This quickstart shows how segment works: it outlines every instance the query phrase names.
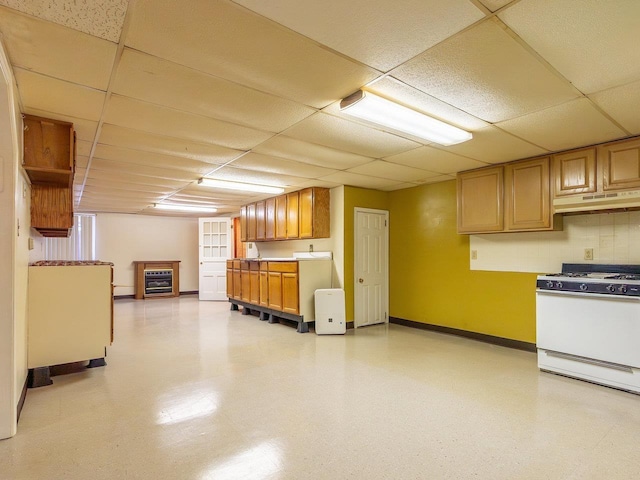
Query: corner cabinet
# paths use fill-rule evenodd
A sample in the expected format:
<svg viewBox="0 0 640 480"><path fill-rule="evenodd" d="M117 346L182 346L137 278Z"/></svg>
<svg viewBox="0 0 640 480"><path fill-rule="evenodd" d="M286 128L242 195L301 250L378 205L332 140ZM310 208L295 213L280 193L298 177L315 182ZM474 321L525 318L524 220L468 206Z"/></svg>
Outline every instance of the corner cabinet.
<svg viewBox="0 0 640 480"><path fill-rule="evenodd" d="M543 157L535 159L527 160L460 173L457 175L458 233L465 234L554 230L561 228L561 217L553 215L551 207L550 157Z"/></svg>

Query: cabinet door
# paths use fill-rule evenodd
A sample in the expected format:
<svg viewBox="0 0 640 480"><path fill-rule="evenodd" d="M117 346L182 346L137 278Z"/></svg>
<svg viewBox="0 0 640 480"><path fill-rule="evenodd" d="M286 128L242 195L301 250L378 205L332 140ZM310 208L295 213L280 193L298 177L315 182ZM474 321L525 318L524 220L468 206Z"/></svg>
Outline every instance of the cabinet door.
<svg viewBox="0 0 640 480"><path fill-rule="evenodd" d="M640 139L634 139L634 140L618 142L598 147L598 162L602 169L603 187L603 191L631 189L635 189L640 188Z"/></svg>
<svg viewBox="0 0 640 480"><path fill-rule="evenodd" d="M268 307L274 310L282 311L282 273L278 272L274 272L268 271Z"/></svg>
<svg viewBox="0 0 640 480"><path fill-rule="evenodd" d="M255 270L250 270L250 303L257 305L259 305L260 301L260 280L259 271Z"/></svg>
<svg viewBox="0 0 640 480"><path fill-rule="evenodd" d="M244 260L241 264L241 300L246 302L250 302L250 290L251 286L250 283L250 279L249 262L244 262Z"/></svg>
<svg viewBox="0 0 640 480"><path fill-rule="evenodd" d="M247 206L242 206L240 212L240 237L242 242L246 242L247 240Z"/></svg>
<svg viewBox="0 0 640 480"><path fill-rule="evenodd" d="M256 232L257 228L256 217L256 204L255 203L247 205L247 241L251 242L256 240Z"/></svg>
<svg viewBox="0 0 640 480"><path fill-rule="evenodd" d="M299 227L298 223L299 211L299 199L298 192L293 192L288 194L287 195L287 206L286 235L287 239L293 239L298 238L298 233Z"/></svg>
<svg viewBox="0 0 640 480"><path fill-rule="evenodd" d="M298 273L282 273L282 308L283 312L299 315L299 296Z"/></svg>
<svg viewBox="0 0 640 480"><path fill-rule="evenodd" d="M314 194L314 188L307 188L299 191L299 238L313 238L314 231L313 233Z"/></svg>
<svg viewBox="0 0 640 480"><path fill-rule="evenodd" d="M457 177L457 216L459 233L481 233L502 231L504 226L503 193L503 167L499 166L461 173Z"/></svg>
<svg viewBox="0 0 640 480"><path fill-rule="evenodd" d="M266 232L266 220L265 201L256 202L256 241L261 241L265 240Z"/></svg>
<svg viewBox="0 0 640 480"><path fill-rule="evenodd" d="M232 259L227 261L226 276L226 293L228 297L233 297L233 263Z"/></svg>
<svg viewBox="0 0 640 480"><path fill-rule="evenodd" d="M279 240L282 239L286 239L287 235L286 226L287 218L287 195L281 195L275 198L276 211L275 232L275 238Z"/></svg>
<svg viewBox="0 0 640 480"><path fill-rule="evenodd" d="M241 294L242 290L241 271L239 267L234 266L233 273L233 298L238 300L242 300Z"/></svg>
<svg viewBox="0 0 640 480"><path fill-rule="evenodd" d="M554 155L552 159L552 165L554 177L554 197L585 193L592 193L596 191L596 148L588 148Z"/></svg>
<svg viewBox="0 0 640 480"><path fill-rule="evenodd" d="M55 185L63 187L71 187L74 169L75 153L75 138L73 124L66 122L28 115L24 115L23 123L24 129L23 142L24 146L23 165L33 184L42 184Z"/></svg>
<svg viewBox="0 0 640 480"><path fill-rule="evenodd" d="M537 230L552 228L552 217L550 207L550 192L549 157L509 164L505 166L505 229L510 231Z"/></svg>
<svg viewBox="0 0 640 480"><path fill-rule="evenodd" d="M259 273L259 302L260 306L268 307L269 305L268 298L269 300L268 281L268 272L265 270L261 270Z"/></svg>
<svg viewBox="0 0 640 480"><path fill-rule="evenodd" d="M265 201L265 214L266 218L265 223L265 240L275 240L276 236L275 232L276 228L276 197L271 197Z"/></svg>

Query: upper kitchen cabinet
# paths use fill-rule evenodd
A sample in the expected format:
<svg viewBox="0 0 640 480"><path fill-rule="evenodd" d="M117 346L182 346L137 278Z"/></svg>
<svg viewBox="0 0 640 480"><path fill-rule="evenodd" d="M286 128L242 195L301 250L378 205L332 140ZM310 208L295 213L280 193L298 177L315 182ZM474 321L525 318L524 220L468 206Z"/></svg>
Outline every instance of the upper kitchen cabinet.
<svg viewBox="0 0 640 480"><path fill-rule="evenodd" d="M276 197L272 197L265 200L265 241L275 240L276 236L275 231L276 226L275 222L276 212Z"/></svg>
<svg viewBox="0 0 640 480"><path fill-rule="evenodd" d="M592 193L596 191L596 148L592 147L558 154L552 156L552 168L554 180L554 197L559 197L569 195L587 193Z"/></svg>
<svg viewBox="0 0 640 480"><path fill-rule="evenodd" d="M248 205L247 206L246 214L247 218L246 222L247 226L247 241L256 241L257 226L256 209L256 205L257 204L253 203Z"/></svg>
<svg viewBox="0 0 640 480"><path fill-rule="evenodd" d="M550 157L545 157L526 161L517 162L505 165L505 231L513 231L549 230L554 228L551 207L550 184Z"/></svg>
<svg viewBox="0 0 640 480"><path fill-rule="evenodd" d="M75 136L73 124L65 122L29 115L24 115L23 123L24 133L24 153L23 166L33 184L41 184L65 187L71 187L75 162Z"/></svg>
<svg viewBox="0 0 640 480"><path fill-rule="evenodd" d="M281 195L275 198L275 240L283 240L287 238L287 195Z"/></svg>
<svg viewBox="0 0 640 480"><path fill-rule="evenodd" d="M265 201L256 202L256 241L261 241L265 240L266 236L266 210Z"/></svg>
<svg viewBox="0 0 640 480"><path fill-rule="evenodd" d="M240 214L240 233L241 241L244 242L248 241L248 233L247 226L248 228L247 219L247 207L246 205L241 207Z"/></svg>
<svg viewBox="0 0 640 480"><path fill-rule="evenodd" d="M504 231L503 180L503 166L498 166L460 173L457 177L457 209L458 233L483 233Z"/></svg>
<svg viewBox="0 0 640 480"><path fill-rule="evenodd" d="M598 147L598 158L599 168L602 172L602 185L603 191L634 189L640 188L640 139L636 139L617 142L602 145Z"/></svg>
<svg viewBox="0 0 640 480"><path fill-rule="evenodd" d="M299 193L296 191L287 194L286 222L286 239L297 239L299 235Z"/></svg>
<svg viewBox="0 0 640 480"><path fill-rule="evenodd" d="M330 192L328 188L314 187L302 189L299 193L299 238L303 239L316 238L325 238L330 237Z"/></svg>

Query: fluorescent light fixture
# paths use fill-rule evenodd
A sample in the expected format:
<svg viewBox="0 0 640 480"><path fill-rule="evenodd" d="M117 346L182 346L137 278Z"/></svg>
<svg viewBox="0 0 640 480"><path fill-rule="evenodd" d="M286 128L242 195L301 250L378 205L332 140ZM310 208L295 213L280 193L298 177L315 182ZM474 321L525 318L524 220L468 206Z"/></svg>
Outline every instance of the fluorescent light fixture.
<svg viewBox="0 0 640 480"><path fill-rule="evenodd" d="M446 146L455 144L470 140L473 137L471 133L443 122L414 110L368 92L360 90L340 101L340 109L345 113L388 128L402 134L407 134Z"/></svg>
<svg viewBox="0 0 640 480"><path fill-rule="evenodd" d="M221 180L206 178L202 178L197 182L202 186L225 189L255 192L262 193L279 194L284 192L284 188L246 183Z"/></svg>
<svg viewBox="0 0 640 480"><path fill-rule="evenodd" d="M157 203L159 204L154 204L154 208L158 209L176 211L200 212L205 213L214 213L218 210L213 207L198 206L192 205L169 204L161 203Z"/></svg>

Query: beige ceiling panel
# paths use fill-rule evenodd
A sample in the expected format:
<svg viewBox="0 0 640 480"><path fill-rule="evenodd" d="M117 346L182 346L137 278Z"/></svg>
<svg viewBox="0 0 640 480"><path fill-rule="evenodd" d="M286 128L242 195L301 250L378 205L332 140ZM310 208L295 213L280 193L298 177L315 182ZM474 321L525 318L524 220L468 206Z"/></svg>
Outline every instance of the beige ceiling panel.
<svg viewBox="0 0 640 480"><path fill-rule="evenodd" d="M92 177L88 178L85 187L85 191L91 191L91 188L102 188L106 191L112 190L128 190L143 193L152 193L158 195L167 195L174 192L177 189L173 186L164 186L156 184L151 184L135 183L135 178L130 182L125 182L121 180L110 178L104 178L104 174L97 177Z"/></svg>
<svg viewBox="0 0 640 480"><path fill-rule="evenodd" d="M367 90L402 104L448 123L470 131L476 130L488 126L488 123L452 106L403 83L392 77L388 76L364 88Z"/></svg>
<svg viewBox="0 0 640 480"><path fill-rule="evenodd" d="M302 189L312 187L319 187L332 188L340 186L341 184L337 182L333 182L325 180L314 179L300 184L294 189Z"/></svg>
<svg viewBox="0 0 640 480"><path fill-rule="evenodd" d="M640 79L640 32L637 25L640 14L640 2L633 0L602 1L596 0L522 0L498 15L501 19L582 92L590 93L625 84Z"/></svg>
<svg viewBox="0 0 640 480"><path fill-rule="evenodd" d="M216 166L211 164L182 157L172 156L155 153L142 150L136 150L108 145L98 144L95 153L95 157L103 159L121 162L126 164L130 164L151 167L158 167L166 169L176 169L185 172L190 172L198 177L206 174L213 170Z"/></svg>
<svg viewBox="0 0 640 480"><path fill-rule="evenodd" d="M187 9L183 3L172 0L138 0L132 6L130 29L125 44L138 50L269 93L320 109L379 76L376 71L336 54L307 38L243 8L225 1L190 2Z"/></svg>
<svg viewBox="0 0 640 480"><path fill-rule="evenodd" d="M76 155L76 170L79 169L86 169L89 160L88 156L80 155Z"/></svg>
<svg viewBox="0 0 640 480"><path fill-rule="evenodd" d="M396 0L392 2L372 2L368 0L330 0L320 1L280 0L267 2L259 0L233 0L238 3L337 51L379 70L386 71L406 61L482 18L484 14L468 0Z"/></svg>
<svg viewBox="0 0 640 480"><path fill-rule="evenodd" d="M549 150L558 151L598 143L622 137L626 134L596 109L588 99L583 98L515 119L497 124L498 127L524 139L537 144Z"/></svg>
<svg viewBox="0 0 640 480"><path fill-rule="evenodd" d="M164 198L165 195L152 194L137 192L132 190L118 189L108 189L96 187L87 187L82 198L82 202L93 203L103 202L107 204L112 201L122 203L126 202L149 203L155 201L160 198Z"/></svg>
<svg viewBox="0 0 640 480"><path fill-rule="evenodd" d="M379 189L398 185L406 182L399 182L396 180L387 179L365 175L348 172L340 172L318 179L320 180L335 183L342 185L347 185L364 188Z"/></svg>
<svg viewBox="0 0 640 480"><path fill-rule="evenodd" d="M387 187L383 187L378 190L380 190L389 192L390 191L394 191L399 190L416 187L418 185L414 183L398 183L400 184L392 185Z"/></svg>
<svg viewBox="0 0 640 480"><path fill-rule="evenodd" d="M337 172L337 170L316 166L281 158L255 153L250 153L234 161L232 165L237 168L241 168L249 170L254 170L308 178L315 178Z"/></svg>
<svg viewBox="0 0 640 480"><path fill-rule="evenodd" d="M25 108L42 110L68 116L97 121L100 117L105 99L105 93L101 91L45 76L17 68L14 72L17 81L22 102Z"/></svg>
<svg viewBox="0 0 640 480"><path fill-rule="evenodd" d="M78 157L83 156L88 157L90 154L92 146L92 142L84 140L80 140L76 139L76 153Z"/></svg>
<svg viewBox="0 0 640 480"><path fill-rule="evenodd" d="M428 184L437 183L445 181L455 180L457 176L453 175L436 175L438 176L431 177L423 180L418 183L423 184Z"/></svg>
<svg viewBox="0 0 640 480"><path fill-rule="evenodd" d="M271 138L253 149L254 152L279 157L319 166L341 170L349 168L369 162L374 159L370 157L358 155L352 153L334 149L321 145L310 143L280 135Z"/></svg>
<svg viewBox="0 0 640 480"><path fill-rule="evenodd" d="M491 11L494 12L507 5L510 3L514 2L514 0L480 0L481 3ZM516 4L518 0L515 0Z"/></svg>
<svg viewBox="0 0 640 480"><path fill-rule="evenodd" d="M596 93L588 97L633 135L640 134L640 116L638 113L638 107L640 104L640 80L630 84Z"/></svg>
<svg viewBox="0 0 640 480"><path fill-rule="evenodd" d="M496 122L533 112L576 98L579 94L571 85L552 72L494 21L489 20L445 41L394 70L391 74L404 82L485 121Z"/></svg>
<svg viewBox="0 0 640 480"><path fill-rule="evenodd" d="M193 141L218 145L230 148L243 149L248 149L269 138L272 134L265 132L199 115L195 115L169 108L163 107L117 95L113 95L109 101L106 120L109 123L158 135L163 135L188 139Z"/></svg>
<svg viewBox="0 0 640 480"><path fill-rule="evenodd" d="M106 91L116 53L117 45L108 41L52 23L24 15L8 9L0 7L0 30L13 67L17 67L74 83Z"/></svg>
<svg viewBox="0 0 640 480"><path fill-rule="evenodd" d="M87 120L52 112L31 108L25 108L24 113L43 117L73 123L77 140L89 143L93 143L96 134L98 122L96 121Z"/></svg>
<svg viewBox="0 0 640 480"><path fill-rule="evenodd" d="M286 136L309 142L318 144L368 157L384 157L412 149L417 148L420 144L407 139L334 116L323 113L319 113L306 119L284 132Z"/></svg>
<svg viewBox="0 0 640 480"><path fill-rule="evenodd" d="M402 165L390 163L382 160L376 160L367 164L349 169L348 172L353 173L373 176L393 180L400 182L405 182L418 181L423 178L427 178L438 174L437 173L425 171L424 169L419 169Z"/></svg>
<svg viewBox="0 0 640 480"><path fill-rule="evenodd" d="M119 39L128 5L128 0L81 0L65 1L43 0L0 0L0 5L5 5L30 15L80 31L117 43Z"/></svg>
<svg viewBox="0 0 640 480"><path fill-rule="evenodd" d="M209 177L221 180L225 180L250 183L262 185L286 187L287 186L294 186L299 184L308 180L307 178L301 177L249 170L227 166L220 169L209 175Z"/></svg>
<svg viewBox="0 0 640 480"><path fill-rule="evenodd" d="M384 160L393 163L440 173L455 173L461 171L482 167L487 165L486 163L458 155L453 153L428 146L424 146L413 150L385 158Z"/></svg>
<svg viewBox="0 0 640 480"><path fill-rule="evenodd" d="M165 189L175 189L182 188L187 182L175 180L130 174L126 172L118 171L108 171L91 168L89 171L89 179L93 179L103 181L120 182L132 185L147 185Z"/></svg>
<svg viewBox="0 0 640 480"><path fill-rule="evenodd" d="M127 162L122 162L94 157L91 166L91 174L98 175L98 171L105 172L123 172L129 175L139 175L162 179L173 180L184 182L193 182L198 180L202 175L173 168L164 168L145 165L141 165Z"/></svg>
<svg viewBox="0 0 640 480"><path fill-rule="evenodd" d="M205 202L223 202L232 205L242 205L248 202L246 200L251 193L232 190L218 189L200 186L199 184L190 184L180 191L175 193L171 198L187 198L198 201Z"/></svg>
<svg viewBox="0 0 640 480"><path fill-rule="evenodd" d="M199 203L206 205L235 205L239 206L244 204L245 195L241 197L237 196L231 197L223 195L210 196L204 196L200 194L202 189L198 192L192 193L192 189L187 188L175 194L170 197L172 201ZM222 191L218 192L222 194Z"/></svg>
<svg viewBox="0 0 640 480"><path fill-rule="evenodd" d="M104 124L101 131L100 144L124 147L136 150L141 150L171 156L183 157L216 165L224 164L242 154L244 152L220 146L197 142L179 138L152 134L138 130L131 129L110 124Z"/></svg>
<svg viewBox="0 0 640 480"><path fill-rule="evenodd" d="M248 126L265 131L279 132L312 114L317 110L298 103L271 95L164 60L128 49L126 49L119 65L113 92L153 103L201 115Z"/></svg>
<svg viewBox="0 0 640 480"><path fill-rule="evenodd" d="M488 163L500 163L549 153L544 149L520 139L495 127L491 126L474 132L474 138L470 141L447 147L440 147L443 151L447 151Z"/></svg>

